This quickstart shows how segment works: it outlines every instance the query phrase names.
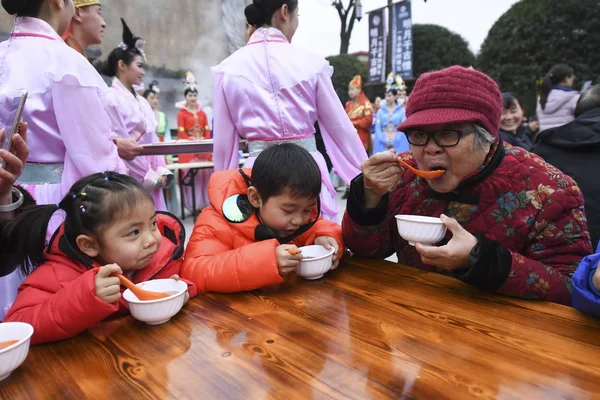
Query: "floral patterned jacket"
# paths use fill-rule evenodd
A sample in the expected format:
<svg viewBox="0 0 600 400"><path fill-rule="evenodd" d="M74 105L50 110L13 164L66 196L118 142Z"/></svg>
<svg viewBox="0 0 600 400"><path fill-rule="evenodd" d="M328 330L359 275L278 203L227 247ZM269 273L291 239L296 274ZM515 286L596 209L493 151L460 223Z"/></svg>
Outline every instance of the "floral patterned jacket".
<svg viewBox="0 0 600 400"><path fill-rule="evenodd" d="M363 208L363 186L362 175L353 180L343 225L344 241L354 254L367 257L384 258L396 252L399 263L442 273L447 272L423 264L417 251L399 236L394 216L398 214L437 216L443 213L458 220L463 227L478 238L478 244L471 253L471 268L454 272L455 277L482 289L518 297L547 300L569 305L571 296L571 277L582 258L592 253L584 209L584 201L581 191L573 180L539 157L520 148L505 144L497 147L478 171L463 181L454 193L442 194L434 192L425 181L407 171L395 189L383 198L376 209ZM407 152L401 156L412 165L417 164ZM452 236L448 233L445 242Z"/></svg>

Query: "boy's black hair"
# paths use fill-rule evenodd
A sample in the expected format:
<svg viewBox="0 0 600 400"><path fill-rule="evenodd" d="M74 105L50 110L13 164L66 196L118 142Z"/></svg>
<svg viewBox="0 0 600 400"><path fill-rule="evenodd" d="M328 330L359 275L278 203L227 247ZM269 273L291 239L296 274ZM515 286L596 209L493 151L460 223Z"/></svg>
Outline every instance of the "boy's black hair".
<svg viewBox="0 0 600 400"><path fill-rule="evenodd" d="M260 153L253 166L251 182L265 202L271 197L286 193L293 197L306 198L318 198L321 190L321 172L315 160L307 150L293 143L282 143L270 147Z"/></svg>

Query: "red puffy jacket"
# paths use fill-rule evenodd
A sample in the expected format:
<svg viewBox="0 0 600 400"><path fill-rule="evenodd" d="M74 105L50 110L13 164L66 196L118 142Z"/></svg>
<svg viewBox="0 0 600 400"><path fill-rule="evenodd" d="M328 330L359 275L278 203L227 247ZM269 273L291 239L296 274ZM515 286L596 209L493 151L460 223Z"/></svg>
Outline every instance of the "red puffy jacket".
<svg viewBox="0 0 600 400"><path fill-rule="evenodd" d="M65 239L63 225L53 238L46 252L46 261L34 269L20 287L16 300L6 316L3 322L25 322L31 324L35 330L32 339L32 344L36 344L61 340L73 337L109 317L115 315L128 314L128 304L122 297L116 304L109 304L95 296L95 272L91 269L100 266L94 263L87 265L75 260ZM158 226L163 238L158 251L150 265L134 274L132 280L137 283L153 279L163 279L179 273L181 267L185 237L185 229L178 219L166 213L158 213ZM196 290L194 284L188 283L189 297L196 296Z"/></svg>
<svg viewBox="0 0 600 400"><path fill-rule="evenodd" d="M256 241L254 231L259 222L255 214L243 223L229 223L222 214L222 205L226 199L237 194L246 194L248 186L238 170L219 171L212 175L209 182L208 191L211 206L204 209L197 220L186 251L181 276L195 283L199 291L232 292L247 291L283 282L283 278L279 275L275 249L280 243L275 239ZM302 246L313 244L317 237L328 236L337 239L342 254L344 248L340 225L319 217L315 225L298 237L292 240L291 245ZM250 178L251 169L244 169L244 173ZM316 218L316 207L312 215Z"/></svg>

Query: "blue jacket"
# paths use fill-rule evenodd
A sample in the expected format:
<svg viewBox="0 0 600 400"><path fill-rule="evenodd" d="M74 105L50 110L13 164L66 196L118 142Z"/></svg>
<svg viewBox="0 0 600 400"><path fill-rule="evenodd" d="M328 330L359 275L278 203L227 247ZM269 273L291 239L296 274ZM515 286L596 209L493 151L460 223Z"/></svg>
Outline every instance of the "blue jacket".
<svg viewBox="0 0 600 400"><path fill-rule="evenodd" d="M572 294L572 303L573 307L583 312L594 316L600 318L600 292L594 286L592 282L592 278L600 262L600 252L586 257L582 260L572 278L573 289Z"/></svg>
<svg viewBox="0 0 600 400"><path fill-rule="evenodd" d="M373 153L383 152L390 149L387 146L388 141L387 132L392 132L395 134L391 143L392 147L396 149L397 154L405 152L409 150L409 144L404 133L397 131L397 127L406 119L404 107L398 105L390 115L390 113L387 107L382 107L377 113L375 119L375 135Z"/></svg>

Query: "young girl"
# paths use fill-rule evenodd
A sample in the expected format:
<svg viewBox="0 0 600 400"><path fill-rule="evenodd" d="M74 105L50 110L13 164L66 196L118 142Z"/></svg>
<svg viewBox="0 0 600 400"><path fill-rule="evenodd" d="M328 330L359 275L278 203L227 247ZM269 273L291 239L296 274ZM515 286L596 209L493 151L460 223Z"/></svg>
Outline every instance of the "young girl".
<svg viewBox="0 0 600 400"><path fill-rule="evenodd" d="M142 84L145 59L142 46L143 41L132 34L124 20L121 20L123 25L123 43L111 51L108 57L105 74L114 78L110 89L109 103L106 110L112 122L113 129L118 138L127 138L135 140L138 144L148 144L160 141L156 134L157 124L155 114L146 99L136 93L133 86ZM168 186L173 179L173 175L166 167L165 156L139 156L134 159L126 162L130 175L142 182L144 186L152 195L157 209L161 211L167 210L162 188Z"/></svg>
<svg viewBox="0 0 600 400"><path fill-rule="evenodd" d="M109 317L127 313L127 303L122 299L119 279L110 275L121 272L136 283L152 279L177 278L182 261L185 231L179 220L169 214L156 213L151 197L134 178L111 172L93 174L76 182L60 204L34 207L23 213L7 224L0 240L0 247L14 249L7 261L8 266L18 266L27 277L19 289L17 297L4 321L18 321L30 323L35 329L32 344L63 340L74 336ZM52 214L59 208L65 212L67 218L52 239L48 247L44 247L46 227ZM189 296L195 296L195 286L189 285Z"/></svg>

